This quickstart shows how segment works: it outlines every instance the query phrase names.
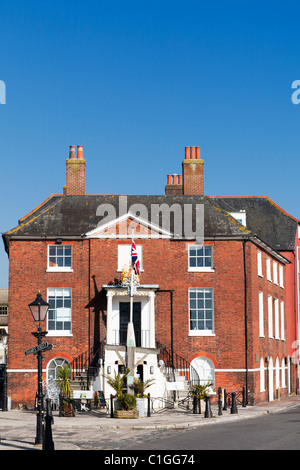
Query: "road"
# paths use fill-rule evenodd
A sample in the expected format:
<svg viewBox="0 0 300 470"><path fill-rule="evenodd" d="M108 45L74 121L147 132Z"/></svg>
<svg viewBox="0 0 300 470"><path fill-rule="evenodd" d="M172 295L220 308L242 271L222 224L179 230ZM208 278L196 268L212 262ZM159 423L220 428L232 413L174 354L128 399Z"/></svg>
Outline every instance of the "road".
<svg viewBox="0 0 300 470"><path fill-rule="evenodd" d="M151 440L142 439L139 443L135 443L129 447L122 447L123 449L140 450L300 450L300 405L288 411L263 416L230 423L217 424L212 426L183 431L168 431L157 436L152 436Z"/></svg>

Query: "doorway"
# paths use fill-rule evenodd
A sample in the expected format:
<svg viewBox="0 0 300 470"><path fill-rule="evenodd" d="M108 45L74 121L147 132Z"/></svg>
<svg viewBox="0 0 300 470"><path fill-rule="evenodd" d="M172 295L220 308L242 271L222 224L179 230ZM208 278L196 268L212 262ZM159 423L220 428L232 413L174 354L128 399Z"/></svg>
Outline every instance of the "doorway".
<svg viewBox="0 0 300 470"><path fill-rule="evenodd" d="M120 302L119 306L120 318L120 323L119 327L120 333L120 345L126 345L127 337L127 329L130 318L130 302ZM135 335L136 347L141 347L141 302L133 302L133 322Z"/></svg>

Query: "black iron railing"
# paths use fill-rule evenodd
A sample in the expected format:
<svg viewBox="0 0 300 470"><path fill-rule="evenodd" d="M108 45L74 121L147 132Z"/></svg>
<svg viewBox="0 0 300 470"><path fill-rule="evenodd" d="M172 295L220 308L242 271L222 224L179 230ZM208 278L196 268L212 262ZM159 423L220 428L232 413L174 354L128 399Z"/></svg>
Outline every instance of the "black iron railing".
<svg viewBox="0 0 300 470"><path fill-rule="evenodd" d="M197 372L191 364L187 360L163 346L160 342L156 342L156 347L161 350L158 355L158 362L160 365L162 360L163 362L166 373L169 377L171 381L176 381L175 373L179 374L179 376L185 376L188 381L192 384L200 384L200 379Z"/></svg>
<svg viewBox="0 0 300 470"><path fill-rule="evenodd" d="M82 353L75 358L71 363L71 380L75 380L76 377L81 376L86 373L87 380L86 386L89 390L89 384L91 379L97 375L99 368L99 360L104 358L104 347L105 343L101 342L98 346L92 346L89 350Z"/></svg>

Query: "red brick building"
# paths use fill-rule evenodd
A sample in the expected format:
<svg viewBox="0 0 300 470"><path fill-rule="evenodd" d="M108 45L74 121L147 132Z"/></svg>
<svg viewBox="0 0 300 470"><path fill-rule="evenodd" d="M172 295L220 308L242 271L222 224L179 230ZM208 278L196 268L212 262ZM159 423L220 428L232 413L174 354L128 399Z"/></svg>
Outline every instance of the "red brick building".
<svg viewBox="0 0 300 470"><path fill-rule="evenodd" d="M2 236L9 258L9 344L8 385L13 407L20 403L33 404L36 387L37 361L33 355L24 356L24 351L35 345L31 333L35 328L28 307L38 290L50 305L45 326L48 341L54 348L44 354L43 368L45 381L56 377L58 367L64 362L70 363L75 373L81 374L84 368L94 372L89 386L96 390L103 390L108 397L111 391L101 377L102 372L113 374L126 364L126 335L129 316L129 298L124 266L129 260L133 228L141 267L134 298L133 319L136 343L136 374L145 380L154 377L155 383L150 390L152 396L165 396L168 390L186 379L199 380L203 383L212 382L212 394L220 387L232 392L247 387L249 403L274 399L279 388L282 396L295 389L296 370L290 358L291 342L297 338L295 324L297 317L291 298L292 287L286 274L295 245L298 221L284 212L267 198L232 198L210 197L204 195L204 162L200 157L200 147L186 148L182 175L169 175L164 196L85 195L85 160L80 146L76 157L73 145L66 163L67 182L63 195L54 195L20 220L18 226Z"/></svg>

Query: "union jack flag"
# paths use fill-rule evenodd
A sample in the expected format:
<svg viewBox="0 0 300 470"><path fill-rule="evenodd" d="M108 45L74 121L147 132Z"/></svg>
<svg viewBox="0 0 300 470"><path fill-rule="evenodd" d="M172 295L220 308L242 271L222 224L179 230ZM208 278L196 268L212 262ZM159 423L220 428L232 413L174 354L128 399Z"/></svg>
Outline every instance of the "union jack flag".
<svg viewBox="0 0 300 470"><path fill-rule="evenodd" d="M133 239L132 238L131 254L132 266L136 275L139 275L140 273L140 263L138 257L135 243Z"/></svg>

